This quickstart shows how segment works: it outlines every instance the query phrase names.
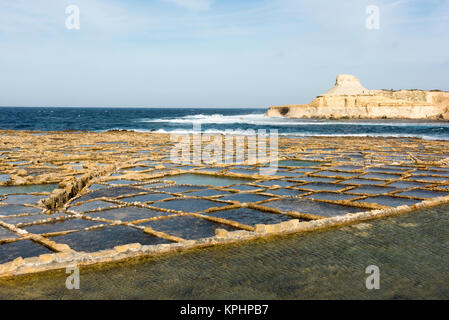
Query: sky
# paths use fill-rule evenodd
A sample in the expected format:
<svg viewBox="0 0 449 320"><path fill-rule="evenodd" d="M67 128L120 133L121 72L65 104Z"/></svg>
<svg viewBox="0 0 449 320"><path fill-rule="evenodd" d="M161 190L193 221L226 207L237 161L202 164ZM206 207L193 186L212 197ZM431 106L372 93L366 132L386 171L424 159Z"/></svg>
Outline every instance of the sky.
<svg viewBox="0 0 449 320"><path fill-rule="evenodd" d="M266 107L275 105L307 103L332 87L338 74L354 74L367 89L434 89L449 90L449 0L181 0L0 0L0 106L155 107ZM67 29L66 22L70 15L65 12L68 5L76 5L79 9L79 29ZM368 5L379 8L379 29L368 29L365 22L373 15L367 12Z"/></svg>

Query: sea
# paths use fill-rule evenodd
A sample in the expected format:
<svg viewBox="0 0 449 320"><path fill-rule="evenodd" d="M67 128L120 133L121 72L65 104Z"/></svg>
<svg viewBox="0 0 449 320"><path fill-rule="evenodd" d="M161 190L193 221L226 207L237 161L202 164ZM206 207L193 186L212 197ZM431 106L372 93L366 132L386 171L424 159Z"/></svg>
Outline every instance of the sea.
<svg viewBox="0 0 449 320"><path fill-rule="evenodd" d="M265 116L266 108L124 108L28 107L0 107L0 130L23 130L46 131L81 130L100 132L111 130L131 130L139 132L178 133L189 133L201 129L201 132L210 133L254 134L261 130L277 130L279 135L300 137L309 136L330 136L415 137L431 140L449 140L449 122L406 120L332 120L310 119L293 119Z"/></svg>

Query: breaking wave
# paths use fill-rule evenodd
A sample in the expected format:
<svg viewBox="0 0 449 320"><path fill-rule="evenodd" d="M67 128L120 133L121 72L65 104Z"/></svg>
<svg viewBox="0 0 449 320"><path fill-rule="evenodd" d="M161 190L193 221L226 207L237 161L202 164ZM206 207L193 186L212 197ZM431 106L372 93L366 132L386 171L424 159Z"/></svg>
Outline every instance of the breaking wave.
<svg viewBox="0 0 449 320"><path fill-rule="evenodd" d="M209 115L205 114L189 115L177 118L173 117L166 117L154 119L146 118L137 120L134 122L147 123L187 124L242 124L255 125L278 126L289 126L312 125L329 126L338 124L352 126L393 126L397 127L404 126L433 127L449 127L449 123L399 120L398 121L384 120L361 120L357 121L349 120L334 120L312 119L293 119L278 117L266 117L263 113L259 114L250 113L252 114L229 115L217 114Z"/></svg>

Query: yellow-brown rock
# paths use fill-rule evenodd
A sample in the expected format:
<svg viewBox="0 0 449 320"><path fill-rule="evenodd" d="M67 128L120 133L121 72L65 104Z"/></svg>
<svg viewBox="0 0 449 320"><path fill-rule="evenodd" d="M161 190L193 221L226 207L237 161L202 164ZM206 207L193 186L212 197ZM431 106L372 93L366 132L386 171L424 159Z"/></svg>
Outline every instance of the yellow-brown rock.
<svg viewBox="0 0 449 320"><path fill-rule="evenodd" d="M437 91L413 90L401 90L397 91L387 90L367 90L362 86L357 78L351 75L339 75L335 85L332 89L325 93L320 95L309 104L305 105L290 105L269 107L266 116L278 116L294 118L314 118L337 119L422 119L445 120L449 119L449 92Z"/></svg>

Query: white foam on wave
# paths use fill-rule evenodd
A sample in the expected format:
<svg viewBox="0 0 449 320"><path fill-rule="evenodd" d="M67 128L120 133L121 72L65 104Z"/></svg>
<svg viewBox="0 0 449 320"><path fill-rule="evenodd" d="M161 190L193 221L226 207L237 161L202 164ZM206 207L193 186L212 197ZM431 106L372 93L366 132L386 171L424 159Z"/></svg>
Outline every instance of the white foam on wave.
<svg viewBox="0 0 449 320"><path fill-rule="evenodd" d="M264 116L264 114L256 114L234 115L230 115L214 114L210 115L200 114L195 115L190 115L178 118L169 117L157 119L143 119L137 120L137 122L152 123L163 123L186 124L264 124L268 125L273 121L269 118Z"/></svg>
<svg viewBox="0 0 449 320"><path fill-rule="evenodd" d="M178 118L170 117L151 119L146 118L137 120L135 122L150 123L186 124L245 124L256 125L279 126L319 125L323 126L336 125L367 126L387 126L402 127L407 126L430 127L449 127L449 123L435 122L409 121L403 121L397 122L381 120L362 120L358 121L311 119L294 119L278 117L268 117L263 114L253 114L235 115L230 115L216 114L208 115L204 114L190 115Z"/></svg>

